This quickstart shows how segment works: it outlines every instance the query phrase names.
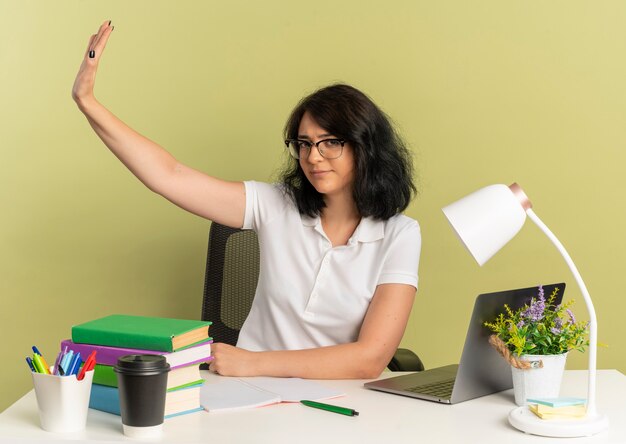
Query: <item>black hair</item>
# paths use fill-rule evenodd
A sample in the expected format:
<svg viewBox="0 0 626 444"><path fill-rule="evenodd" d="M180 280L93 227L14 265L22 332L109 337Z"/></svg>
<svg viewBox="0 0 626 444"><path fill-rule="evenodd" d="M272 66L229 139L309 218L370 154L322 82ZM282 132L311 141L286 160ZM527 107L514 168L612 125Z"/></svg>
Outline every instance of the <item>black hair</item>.
<svg viewBox="0 0 626 444"><path fill-rule="evenodd" d="M370 217L377 219L386 220L406 209L416 191L413 179L412 158L404 143L393 127L385 113L375 105L371 99L354 87L343 84L335 84L320 89L301 100L289 117L284 129L285 139L297 139L300 122L304 114L308 112L318 125L336 137L346 140L354 150L355 162L355 176L353 186L353 197L361 217ZM290 158L289 162L281 174L281 180L296 204L300 213L312 217L317 217L325 206L323 195L316 190L306 177L297 159Z"/></svg>

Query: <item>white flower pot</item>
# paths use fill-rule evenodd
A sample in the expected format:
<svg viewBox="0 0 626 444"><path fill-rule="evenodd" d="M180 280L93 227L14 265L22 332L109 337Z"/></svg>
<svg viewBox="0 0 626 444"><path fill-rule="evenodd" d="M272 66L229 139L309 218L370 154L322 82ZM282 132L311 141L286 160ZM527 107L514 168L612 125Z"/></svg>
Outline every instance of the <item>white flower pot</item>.
<svg viewBox="0 0 626 444"><path fill-rule="evenodd" d="M520 360L526 361L537 361L541 360L543 363L543 368L533 368L524 370L511 367L512 373L515 402L518 406L525 406L527 398L532 398L559 397L561 382L566 363L567 353L556 355L521 355Z"/></svg>

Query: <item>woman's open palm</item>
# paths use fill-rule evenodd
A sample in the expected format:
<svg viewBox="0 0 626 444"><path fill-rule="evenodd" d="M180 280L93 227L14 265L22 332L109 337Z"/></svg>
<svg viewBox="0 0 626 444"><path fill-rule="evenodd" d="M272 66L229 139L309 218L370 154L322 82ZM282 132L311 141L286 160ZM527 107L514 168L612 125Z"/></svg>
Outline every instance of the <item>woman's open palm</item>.
<svg viewBox="0 0 626 444"><path fill-rule="evenodd" d="M100 27L97 33L91 36L81 65L72 89L72 97L78 103L93 97L96 74L99 62L107 43L109 37L113 29L110 21L105 21Z"/></svg>

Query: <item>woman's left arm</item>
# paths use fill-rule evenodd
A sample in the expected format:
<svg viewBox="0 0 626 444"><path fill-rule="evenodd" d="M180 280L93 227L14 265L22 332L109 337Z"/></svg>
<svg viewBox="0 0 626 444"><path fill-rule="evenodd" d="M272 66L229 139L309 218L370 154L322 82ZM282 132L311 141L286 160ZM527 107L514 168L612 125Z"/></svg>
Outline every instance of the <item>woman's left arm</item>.
<svg viewBox="0 0 626 444"><path fill-rule="evenodd" d="M283 351L252 352L225 344L218 343L211 345L214 359L210 365L210 369L224 376L258 376L295 377L314 379L370 379L377 378L385 368L394 354L403 336L412 307L416 290L414 286L403 284L382 284L377 286L376 290L365 317L357 341L352 343L303 350Z"/></svg>

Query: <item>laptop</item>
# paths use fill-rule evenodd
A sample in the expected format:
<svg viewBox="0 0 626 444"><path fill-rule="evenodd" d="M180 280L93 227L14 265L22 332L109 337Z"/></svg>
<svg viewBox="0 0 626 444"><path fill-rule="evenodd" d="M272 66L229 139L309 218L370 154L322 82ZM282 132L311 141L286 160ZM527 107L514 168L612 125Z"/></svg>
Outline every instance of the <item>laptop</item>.
<svg viewBox="0 0 626 444"><path fill-rule="evenodd" d="M485 321L492 322L503 310L506 303L513 311L522 307L538 296L538 286L527 288L482 294L476 298L461 358L460 363L400 376L364 383L365 388L447 404L454 404L512 388L512 374L510 366L488 342L491 331L483 325ZM551 296L555 287L559 288L554 304L560 304L565 290L565 283L543 285L545 300Z"/></svg>

